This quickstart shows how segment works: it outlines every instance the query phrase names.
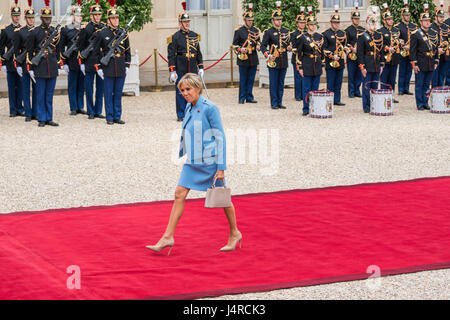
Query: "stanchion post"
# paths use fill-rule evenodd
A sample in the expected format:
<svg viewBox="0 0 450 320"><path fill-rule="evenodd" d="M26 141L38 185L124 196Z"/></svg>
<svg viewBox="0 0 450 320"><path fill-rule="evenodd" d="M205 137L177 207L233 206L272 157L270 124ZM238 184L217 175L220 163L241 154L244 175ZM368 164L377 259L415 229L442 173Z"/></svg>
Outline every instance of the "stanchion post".
<svg viewBox="0 0 450 320"><path fill-rule="evenodd" d="M154 88L151 89L152 92L159 92L163 90L159 87L158 80L158 52L156 48L154 50L154 57L155 73L154 71L155 77L155 84Z"/></svg>
<svg viewBox="0 0 450 320"><path fill-rule="evenodd" d="M233 46L230 46L230 78L231 82L226 85L227 88L236 88L236 86L234 84L234 78L233 69L234 65L233 60Z"/></svg>

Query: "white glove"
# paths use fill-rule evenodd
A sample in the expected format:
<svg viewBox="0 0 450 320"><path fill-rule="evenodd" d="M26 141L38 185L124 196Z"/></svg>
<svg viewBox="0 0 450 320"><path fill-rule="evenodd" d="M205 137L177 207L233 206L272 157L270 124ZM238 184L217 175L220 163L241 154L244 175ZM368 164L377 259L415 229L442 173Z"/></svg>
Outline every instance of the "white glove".
<svg viewBox="0 0 450 320"><path fill-rule="evenodd" d="M102 69L98 69L100 70L97 70L97 74L99 75L102 80L104 80L104 73Z"/></svg>
<svg viewBox="0 0 450 320"><path fill-rule="evenodd" d="M16 69L17 72L20 77L23 77L23 71L22 67L18 66Z"/></svg>
<svg viewBox="0 0 450 320"><path fill-rule="evenodd" d="M129 69L129 67L126 67L126 75L128 75Z"/></svg>
<svg viewBox="0 0 450 320"><path fill-rule="evenodd" d="M203 69L199 69L198 74L202 79L204 75L204 70Z"/></svg>
<svg viewBox="0 0 450 320"><path fill-rule="evenodd" d="M2 71L6 73L7 71L7 67L4 65L1 67Z"/></svg>
<svg viewBox="0 0 450 320"><path fill-rule="evenodd" d="M62 69L58 69L58 76L60 76L63 70Z"/></svg>
<svg viewBox="0 0 450 320"><path fill-rule="evenodd" d="M31 70L29 72L30 77L34 83L36 83L35 76L34 77L34 72L35 71Z"/></svg>
<svg viewBox="0 0 450 320"><path fill-rule="evenodd" d="M177 78L178 77L176 72L174 70L172 73L171 71L170 79L174 82L176 82Z"/></svg>
<svg viewBox="0 0 450 320"><path fill-rule="evenodd" d="M64 65L63 68L66 73L67 73L68 75L70 70L68 65Z"/></svg>
<svg viewBox="0 0 450 320"><path fill-rule="evenodd" d="M80 65L80 69L83 74L84 76L85 74L85 66L86 65L82 64Z"/></svg>

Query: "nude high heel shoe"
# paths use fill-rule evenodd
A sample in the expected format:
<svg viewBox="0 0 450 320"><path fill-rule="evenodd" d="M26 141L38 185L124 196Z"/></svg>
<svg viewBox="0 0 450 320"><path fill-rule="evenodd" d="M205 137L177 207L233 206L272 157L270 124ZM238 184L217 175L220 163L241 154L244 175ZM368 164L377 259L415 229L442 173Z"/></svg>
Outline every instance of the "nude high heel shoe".
<svg viewBox="0 0 450 320"><path fill-rule="evenodd" d="M165 240L161 241L159 245L150 245L145 247L155 252L159 252L163 249L167 247L171 247L170 248L167 255L169 256L171 251L174 244L174 240L173 239L171 240Z"/></svg>
<svg viewBox="0 0 450 320"><path fill-rule="evenodd" d="M231 244L232 245L227 245L221 248L220 251L234 251L236 247L237 243L239 243L239 248L241 248L242 236L242 234L240 234L239 237L235 238Z"/></svg>

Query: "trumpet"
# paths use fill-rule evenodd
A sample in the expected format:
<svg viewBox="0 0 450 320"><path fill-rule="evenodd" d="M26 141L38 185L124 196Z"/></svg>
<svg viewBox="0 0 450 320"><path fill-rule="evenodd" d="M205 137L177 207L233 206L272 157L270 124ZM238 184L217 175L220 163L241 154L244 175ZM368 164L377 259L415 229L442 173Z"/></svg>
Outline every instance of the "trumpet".
<svg viewBox="0 0 450 320"><path fill-rule="evenodd" d="M387 63L388 61L388 63L392 61L392 58L394 53L398 54L401 53L399 40L395 38L393 40L391 37L391 42L393 49L394 47L394 52L388 52L386 56L385 57Z"/></svg>
<svg viewBox="0 0 450 320"><path fill-rule="evenodd" d="M353 53L353 49L357 49L357 43L356 43L354 48L352 45L348 45L350 46L348 47L350 51L349 50L348 57L349 59L354 61L357 60L357 55L354 51Z"/></svg>
<svg viewBox="0 0 450 320"><path fill-rule="evenodd" d="M406 57L410 55L410 53L409 49L405 49L402 47L400 51L400 55L403 57ZM411 32L409 28L410 27L406 27L408 28L408 39L406 43L404 44L407 46L411 45L410 44L410 38Z"/></svg>
<svg viewBox="0 0 450 320"><path fill-rule="evenodd" d="M270 56L271 54L274 58L278 58L279 56L279 51L276 45L272 44L271 48L270 49ZM271 68L275 68L276 66L276 62L269 59L267 66Z"/></svg>
<svg viewBox="0 0 450 320"><path fill-rule="evenodd" d="M246 40L247 41L243 44L242 48L245 48L246 50L246 52L244 53L240 53L238 54L238 58L241 60L248 60L248 55L251 55L253 51L253 47L251 45L250 41Z"/></svg>
<svg viewBox="0 0 450 320"><path fill-rule="evenodd" d="M346 36L338 38L336 35L336 49L334 53L334 55L340 56L339 57L340 59L344 59L345 57L345 51L349 49L347 46L345 49L340 40L344 40ZM334 59L328 64L332 67L335 68L339 68L340 66L340 64L338 60L334 60Z"/></svg>

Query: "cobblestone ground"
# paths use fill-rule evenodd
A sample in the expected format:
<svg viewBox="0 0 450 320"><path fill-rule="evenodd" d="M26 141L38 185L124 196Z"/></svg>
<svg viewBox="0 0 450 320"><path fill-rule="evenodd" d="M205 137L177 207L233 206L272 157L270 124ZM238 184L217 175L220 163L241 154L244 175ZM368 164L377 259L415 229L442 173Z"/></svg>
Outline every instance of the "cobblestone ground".
<svg viewBox="0 0 450 320"><path fill-rule="evenodd" d="M293 88L286 88L284 103L287 110L272 110L269 106L269 91L255 87L254 94L259 103L239 105L237 101L238 89L209 89L210 99L220 107L229 145L227 181L234 194L276 191L297 188L308 188L450 175L448 156L450 149L450 115L431 114L427 111L417 111L413 96L395 97L401 102L394 105L394 117L377 117L362 113L361 98L349 99L343 86L343 101L347 105L335 107L333 119L316 119L301 116L300 103L293 100ZM139 97L124 97L123 125L107 126L104 119L89 120L84 115L70 116L67 96L56 96L54 100L54 119L61 126L38 128L36 121L25 123L23 118L9 118L8 99L0 99L0 190L0 212L4 213L16 211L138 202L172 199L183 161L175 161L181 125L176 120L173 91L157 93L144 93ZM228 299L414 299L449 299L450 274L449 270L438 270L382 278L382 286L371 290L366 281L358 281L220 297ZM233 138L244 134L256 143L250 144L232 142ZM204 193L192 191L189 197L204 197ZM268 149L264 152L264 140Z"/></svg>

